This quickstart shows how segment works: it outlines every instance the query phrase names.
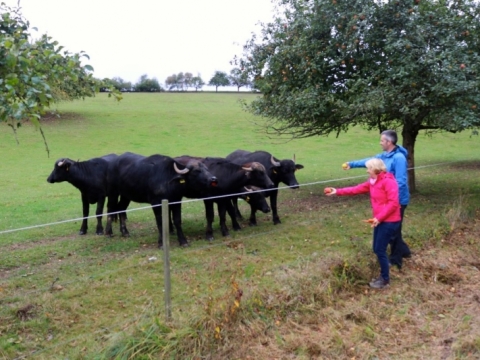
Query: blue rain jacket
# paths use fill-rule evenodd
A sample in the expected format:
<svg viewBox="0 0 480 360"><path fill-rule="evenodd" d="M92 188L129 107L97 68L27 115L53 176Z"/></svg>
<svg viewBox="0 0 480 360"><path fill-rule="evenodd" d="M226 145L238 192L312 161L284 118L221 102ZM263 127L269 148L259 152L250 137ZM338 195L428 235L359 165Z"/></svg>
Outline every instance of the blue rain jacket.
<svg viewBox="0 0 480 360"><path fill-rule="evenodd" d="M393 174L399 186L399 201L401 205L409 205L410 195L408 185L408 176L407 167L408 169L407 156L408 152L404 147L397 145L395 149L390 152L383 152L374 156L374 158L380 158L385 164L387 171ZM350 168L366 167L365 164L371 157L358 160L348 162Z"/></svg>

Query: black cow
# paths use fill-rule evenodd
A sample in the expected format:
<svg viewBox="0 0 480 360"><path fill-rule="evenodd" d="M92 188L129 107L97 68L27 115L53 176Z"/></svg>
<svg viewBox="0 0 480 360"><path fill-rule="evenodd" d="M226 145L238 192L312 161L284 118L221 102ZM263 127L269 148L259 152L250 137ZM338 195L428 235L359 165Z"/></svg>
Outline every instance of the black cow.
<svg viewBox="0 0 480 360"><path fill-rule="evenodd" d="M250 211L249 226L257 226L255 214L257 210L258 210L264 213L269 213L271 210L266 200L265 193L264 189L254 186L247 186L243 188L246 190L246 193L242 193L239 197L248 203L250 207L251 213ZM233 217L236 217L235 209L232 203L232 207L234 211Z"/></svg>
<svg viewBox="0 0 480 360"><path fill-rule="evenodd" d="M217 203L221 231L223 236L228 236L229 232L226 223L226 214L228 211L232 219L232 226L236 231L241 228L236 219L233 206L229 197L225 197L225 195L234 194L245 192L244 186L251 185L258 186L264 188L272 188L274 184L266 173L265 167L261 164L257 162L247 162L237 165L223 158L208 157L206 158L196 158L188 156L181 156L174 159L182 163L193 159L197 159L207 166L208 170L218 179L219 183L217 187L208 189L206 192L191 192L185 196L192 198L202 198L219 196L219 198L204 200L207 223L206 240L213 240L213 230L212 226L214 219L214 203Z"/></svg>
<svg viewBox="0 0 480 360"><path fill-rule="evenodd" d="M81 193L83 216L82 224L79 233L81 235L86 235L88 228L89 204L97 204L96 212L97 220L96 235L103 235L102 217L105 200L107 196L107 172L109 163L115 160L118 155L110 154L109 155L80 162L65 158L60 159L55 162L54 168L47 180L49 183L53 183L67 181L77 188ZM106 211L111 212L109 204Z"/></svg>
<svg viewBox="0 0 480 360"><path fill-rule="evenodd" d="M277 207L278 185L282 182L293 189L297 189L299 186L295 176L295 171L304 168L304 165L296 164L294 160L278 160L271 154L265 151L260 151L250 152L243 150L236 150L227 156L226 159L238 164L250 161L256 161L264 165L267 171L267 173L275 185L274 189L267 191L265 196L270 197L270 202L273 218L273 223L277 224L281 223L278 213ZM234 204L237 214L241 217L237 204L234 198ZM251 222L256 223L255 214L250 220Z"/></svg>
<svg viewBox="0 0 480 360"><path fill-rule="evenodd" d="M152 205L159 233L158 244L162 248L162 211L160 205L163 199L169 200L173 223L176 229L180 246L189 246L181 226L181 198L192 192L206 192L208 188L218 185L216 177L211 174L203 163L193 159L182 164L170 157L158 154L147 157L127 152L119 156L109 167L108 175L109 191L109 200L113 204L120 195L119 203L114 207L119 211L120 229L123 236L129 236L125 220L125 211L131 201L142 203L148 203ZM106 233L111 232L112 221L113 217L108 216Z"/></svg>

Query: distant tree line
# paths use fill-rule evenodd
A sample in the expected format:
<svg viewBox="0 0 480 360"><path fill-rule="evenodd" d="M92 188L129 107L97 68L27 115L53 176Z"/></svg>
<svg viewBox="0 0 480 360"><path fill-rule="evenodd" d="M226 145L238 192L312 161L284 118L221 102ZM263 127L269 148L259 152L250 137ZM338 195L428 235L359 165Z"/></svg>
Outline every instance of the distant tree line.
<svg viewBox="0 0 480 360"><path fill-rule="evenodd" d="M162 87L155 77L149 78L146 74L141 76L137 83L133 84L119 77L115 77L108 80L110 86L121 92L152 92L175 91L187 91L190 89L201 90L205 83L200 74L194 75L190 72L180 72L177 74L172 74L165 79L165 87ZM209 86L215 86L217 93L219 87L226 86L236 86L239 92L241 87L251 87L252 83L246 72L242 72L239 68L234 68L230 71L230 75L221 71L216 71L208 83ZM100 91L109 91L108 87L103 87Z"/></svg>
<svg viewBox="0 0 480 360"><path fill-rule="evenodd" d="M140 78L137 83L132 85L132 83L124 80L120 77L114 77L111 79L109 79L109 84L117 90L123 92L162 92L166 90L163 88L155 77L149 78L147 74L143 74ZM103 88L99 91L108 91L108 88Z"/></svg>

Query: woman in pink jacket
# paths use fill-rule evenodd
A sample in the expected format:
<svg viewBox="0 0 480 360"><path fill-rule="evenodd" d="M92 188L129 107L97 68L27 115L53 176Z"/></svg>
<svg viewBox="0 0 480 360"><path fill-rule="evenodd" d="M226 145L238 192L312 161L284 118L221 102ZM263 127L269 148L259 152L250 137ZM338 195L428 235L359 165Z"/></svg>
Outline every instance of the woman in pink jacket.
<svg viewBox="0 0 480 360"><path fill-rule="evenodd" d="M332 188L325 189L325 195L330 196L335 194L342 196L370 193L373 216L372 223L372 227L374 227L373 238L373 251L377 256L381 269L381 273L379 277L371 282L370 287L380 289L389 285L389 262L387 254L387 247L391 238L395 235L399 228L401 219L398 189L398 185L393 175L387 172L384 162L380 159L374 158L366 162L367 173L370 175L369 180L356 186L336 189Z"/></svg>

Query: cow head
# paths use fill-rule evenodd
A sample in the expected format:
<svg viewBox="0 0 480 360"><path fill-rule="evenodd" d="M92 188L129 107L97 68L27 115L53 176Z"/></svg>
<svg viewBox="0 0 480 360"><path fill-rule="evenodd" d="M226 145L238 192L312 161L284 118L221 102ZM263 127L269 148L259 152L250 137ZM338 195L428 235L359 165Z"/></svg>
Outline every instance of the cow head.
<svg viewBox="0 0 480 360"><path fill-rule="evenodd" d="M206 166L202 162L197 159L192 158L183 164L175 160L173 165L176 173L178 174L177 178L178 178L180 182L194 189L200 190L204 190L210 187L214 187L218 185L218 181L216 177L211 174Z"/></svg>
<svg viewBox="0 0 480 360"><path fill-rule="evenodd" d="M277 184L281 182L285 184L293 189L297 189L299 186L298 182L295 176L296 171L304 168L304 166L300 164L295 164L295 154L292 161L287 159L278 161L272 155L271 160L272 166L270 169L270 175L274 180Z"/></svg>
<svg viewBox="0 0 480 360"><path fill-rule="evenodd" d="M71 167L75 162L67 158L63 158L56 161L53 171L47 179L47 182L52 183L66 181L68 181L69 177L69 172Z"/></svg>
<svg viewBox="0 0 480 360"><path fill-rule="evenodd" d="M265 168L261 163L257 162L252 162L248 163L242 165L242 169L246 172L246 176L250 179L249 180L250 185L258 186L259 187L268 189L274 187L274 183L269 177Z"/></svg>
<svg viewBox="0 0 480 360"><path fill-rule="evenodd" d="M248 203L254 210L258 210L264 213L270 212L271 210L266 200L264 193L261 188L254 186L245 186L244 189L246 192L239 196Z"/></svg>

